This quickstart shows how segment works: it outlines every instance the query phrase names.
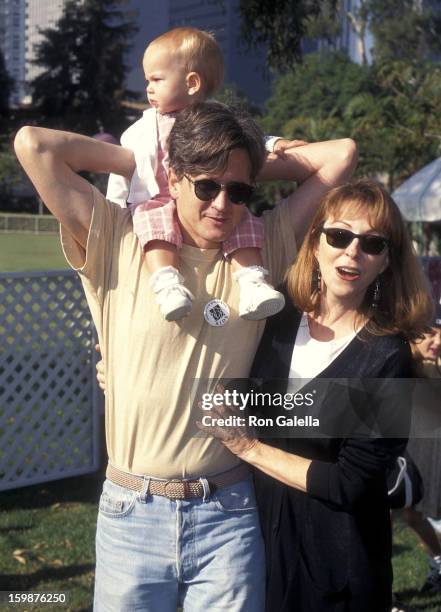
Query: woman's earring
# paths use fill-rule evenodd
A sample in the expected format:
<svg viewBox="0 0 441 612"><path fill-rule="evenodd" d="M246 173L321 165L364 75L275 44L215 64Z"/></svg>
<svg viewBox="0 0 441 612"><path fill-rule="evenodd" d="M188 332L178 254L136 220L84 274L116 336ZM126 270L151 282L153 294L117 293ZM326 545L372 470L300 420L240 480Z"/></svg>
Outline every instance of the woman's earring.
<svg viewBox="0 0 441 612"><path fill-rule="evenodd" d="M371 306L372 309L377 309L379 305L381 295L380 286L380 281L379 277L377 277L374 288Z"/></svg>
<svg viewBox="0 0 441 612"><path fill-rule="evenodd" d="M317 266L315 273L315 289L319 294L321 291L321 275L320 268Z"/></svg>

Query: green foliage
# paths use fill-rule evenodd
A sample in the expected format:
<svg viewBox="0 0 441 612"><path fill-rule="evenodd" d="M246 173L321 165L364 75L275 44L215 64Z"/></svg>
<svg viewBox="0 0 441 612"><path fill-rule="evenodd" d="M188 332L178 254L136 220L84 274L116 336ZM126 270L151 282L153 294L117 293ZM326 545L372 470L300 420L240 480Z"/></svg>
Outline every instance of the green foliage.
<svg viewBox="0 0 441 612"><path fill-rule="evenodd" d="M441 14L439 10L436 12L426 4L412 0L361 0L357 3L353 3L352 8L348 8L348 3L341 1L324 0L320 13L312 21L308 31L308 36L327 40L332 46L339 31L339 15L345 15L353 32L358 38L362 64L367 62L366 35L369 30L374 39L373 56L375 61L394 60L420 61L441 53Z"/></svg>
<svg viewBox="0 0 441 612"><path fill-rule="evenodd" d="M4 58L2 51L0 49L0 116L5 115L8 110L9 106L9 97L11 93L13 86L13 80L8 73L5 65Z"/></svg>
<svg viewBox="0 0 441 612"><path fill-rule="evenodd" d="M9 98L12 91L14 82L7 71L4 60L3 52L0 49L0 118L6 115L9 107Z"/></svg>
<svg viewBox="0 0 441 612"><path fill-rule="evenodd" d="M387 175L390 189L441 153L441 131L439 120L439 109L441 105L441 68L429 62L381 61L370 67L354 64L342 55L329 53L324 55L308 56L303 65L295 71L281 77L276 81L273 95L267 105L268 112L262 121L265 132L312 141L350 136L358 142L360 154L359 174Z"/></svg>
<svg viewBox="0 0 441 612"><path fill-rule="evenodd" d="M124 0L86 0L80 3L75 0L69 0L65 5L63 15L54 28L43 30L45 38L38 46L36 64L44 70L33 82L33 99L46 125L92 134L102 129L114 133L120 133L125 124L124 110L120 102L134 96L124 89L125 70L124 55L129 47L129 39L136 28L121 9Z"/></svg>
<svg viewBox="0 0 441 612"><path fill-rule="evenodd" d="M6 189L10 189L18 184L21 180L23 175L18 164L16 157L10 149L0 150L0 189L4 190Z"/></svg>
<svg viewBox="0 0 441 612"><path fill-rule="evenodd" d="M265 131L279 133L287 137L313 136L307 131L299 134L286 129L286 122L293 117L301 117L307 120L318 120L341 119L348 101L357 93L368 91L370 87L369 72L368 68L353 64L343 53L328 53L327 55L317 54L311 54L306 57L302 65L295 70L277 79L274 88L274 93L267 103L268 114L263 123Z"/></svg>
<svg viewBox="0 0 441 612"><path fill-rule="evenodd" d="M341 33L340 15L346 15L352 29L360 38L360 50L363 56L366 52L364 43L367 29L374 35L374 59L404 60L424 59L431 55L439 55L441 51L441 15L423 3L412 0L361 0L349 11L347 7L348 3L340 0L240 0L239 7L242 20L242 35L248 45L266 44L268 51L268 63L271 68L279 72L294 68L302 59L301 43L304 38L327 40L331 47L335 44L336 37Z"/></svg>
<svg viewBox="0 0 441 612"><path fill-rule="evenodd" d="M312 21L320 15L323 8L327 10L336 6L336 0L329 0L325 2L318 0L240 0L239 9L242 20L241 30L244 41L249 45L258 45L264 43L267 47L268 66L278 71L293 67L301 58L302 54L301 47L301 40L305 36Z"/></svg>
<svg viewBox="0 0 441 612"><path fill-rule="evenodd" d="M0 210L12 210L16 207L18 199L14 191L24 179L24 173L14 154L8 137L4 137L0 139Z"/></svg>
<svg viewBox="0 0 441 612"><path fill-rule="evenodd" d="M229 84L222 87L215 97L216 100L230 106L239 107L254 117L262 116L262 112L260 107L251 102L244 92L234 85Z"/></svg>
<svg viewBox="0 0 441 612"><path fill-rule="evenodd" d="M441 15L437 15L428 7L424 7L412 0L366 0L368 12L369 27L375 39L374 56L375 60L405 60L411 62L416 59L423 60L432 54L441 54Z"/></svg>
<svg viewBox="0 0 441 612"><path fill-rule="evenodd" d="M309 19L306 32L307 39L320 39L325 41L332 46L334 45L336 37L341 34L341 22L338 18L338 13L336 9L339 3L334 0L322 0L319 14L313 18Z"/></svg>
<svg viewBox="0 0 441 612"><path fill-rule="evenodd" d="M361 168L366 173L387 173L390 190L441 153L441 130L438 117L441 100L441 68L428 62L411 64L401 61L384 61L371 68L371 77L375 87L374 95L368 98L356 96L347 107L345 118L353 136L360 144L361 160Z"/></svg>

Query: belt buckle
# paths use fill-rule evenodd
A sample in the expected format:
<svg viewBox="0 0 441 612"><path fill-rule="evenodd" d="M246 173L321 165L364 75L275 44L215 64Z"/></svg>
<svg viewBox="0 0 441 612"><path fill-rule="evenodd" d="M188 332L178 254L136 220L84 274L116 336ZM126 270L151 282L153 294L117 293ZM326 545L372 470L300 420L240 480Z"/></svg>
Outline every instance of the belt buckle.
<svg viewBox="0 0 441 612"><path fill-rule="evenodd" d="M167 498L172 499L187 499L189 496L189 490L186 481L182 481L177 479L172 479L164 483L164 494ZM176 491L167 492L167 487L172 486L177 484L180 485L184 491L180 494Z"/></svg>

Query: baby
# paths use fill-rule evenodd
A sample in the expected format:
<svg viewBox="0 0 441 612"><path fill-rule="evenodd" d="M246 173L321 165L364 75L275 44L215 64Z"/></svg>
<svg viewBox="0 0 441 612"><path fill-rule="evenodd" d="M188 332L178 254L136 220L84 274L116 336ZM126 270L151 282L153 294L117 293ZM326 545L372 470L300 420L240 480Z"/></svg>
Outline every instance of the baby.
<svg viewBox="0 0 441 612"><path fill-rule="evenodd" d="M182 236L177 219L176 207L171 198L168 187L168 155L167 140L175 119L175 114L189 105L205 100L218 89L223 79L224 65L221 51L212 34L190 27L179 27L165 33L151 42L144 53L143 66L147 82L147 97L152 108L145 111L142 117L126 130L121 137L121 144L134 151L137 167L130 184L121 177L110 174L106 198L123 206L129 205L132 212L134 230L145 253L147 266L151 276L150 282L163 316L169 321L177 320L189 314L194 297L184 284L184 280L179 271L179 250L182 245ZM223 256L230 258L235 277L240 287L239 315L245 319L258 320L279 312L284 307L284 297L264 280L268 272L263 268L260 252L263 242L263 222L245 209L242 220L222 247ZM227 189L228 198L233 205L246 206L252 197L253 187L244 183L230 184ZM197 180L195 187L196 197L203 201L215 200L221 187L212 180ZM277 138L269 137L266 144L272 147Z"/></svg>

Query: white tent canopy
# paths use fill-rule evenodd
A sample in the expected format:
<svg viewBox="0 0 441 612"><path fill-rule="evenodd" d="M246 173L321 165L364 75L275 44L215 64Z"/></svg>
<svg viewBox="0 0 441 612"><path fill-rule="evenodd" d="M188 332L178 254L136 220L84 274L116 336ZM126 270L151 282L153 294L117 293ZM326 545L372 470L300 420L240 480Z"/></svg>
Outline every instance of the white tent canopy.
<svg viewBox="0 0 441 612"><path fill-rule="evenodd" d="M397 203L404 217L409 221L424 221L428 222L441 221L441 156L421 169L400 185L391 195Z"/></svg>

